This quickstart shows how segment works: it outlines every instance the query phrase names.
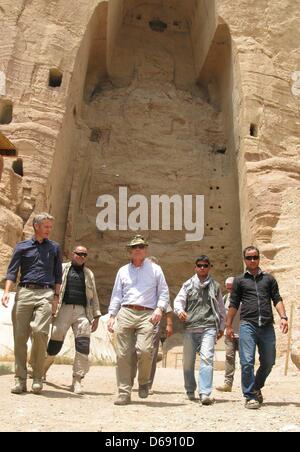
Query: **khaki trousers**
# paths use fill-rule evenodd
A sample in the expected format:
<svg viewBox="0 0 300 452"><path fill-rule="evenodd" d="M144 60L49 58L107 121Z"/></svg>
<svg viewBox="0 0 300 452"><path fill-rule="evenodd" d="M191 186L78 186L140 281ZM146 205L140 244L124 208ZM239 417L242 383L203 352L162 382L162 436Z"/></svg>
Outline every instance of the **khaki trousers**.
<svg viewBox="0 0 300 452"><path fill-rule="evenodd" d="M33 290L25 288L18 288L15 300L15 304L13 309L12 316L14 336L15 370L16 377L23 379L27 379L27 344L30 334L32 339L31 362L33 370L33 378L40 380L43 376L44 362L46 353L48 337L52 316L52 303L54 293L52 289L37 289Z"/></svg>
<svg viewBox="0 0 300 452"><path fill-rule="evenodd" d="M226 351L225 372L225 384L229 386L233 385L235 369L236 367L236 354L239 350L239 339L235 337L232 341L226 337L225 340Z"/></svg>
<svg viewBox="0 0 300 452"><path fill-rule="evenodd" d="M161 332L161 322L160 322L154 326L153 337L153 352L151 370L150 376L149 387L151 389L153 385L154 378L156 373L157 361L158 354L160 342Z"/></svg>
<svg viewBox="0 0 300 452"><path fill-rule="evenodd" d="M70 327L72 327L74 335L76 352L73 364L73 376L76 377L83 378L89 369L89 361L88 357L89 355L91 328L90 323L86 315L85 307L77 305L72 305L62 304L57 317L53 324L51 339L54 341L63 342Z"/></svg>
<svg viewBox="0 0 300 452"><path fill-rule="evenodd" d="M153 343L153 331L154 327L150 320L154 311L149 310L143 311L138 311L128 308L122 308L119 312L117 320L116 337L117 365L116 371L119 394L126 394L130 396L133 384L133 376L135 372L136 358L137 356L138 379L139 385L149 384L152 361Z"/></svg>

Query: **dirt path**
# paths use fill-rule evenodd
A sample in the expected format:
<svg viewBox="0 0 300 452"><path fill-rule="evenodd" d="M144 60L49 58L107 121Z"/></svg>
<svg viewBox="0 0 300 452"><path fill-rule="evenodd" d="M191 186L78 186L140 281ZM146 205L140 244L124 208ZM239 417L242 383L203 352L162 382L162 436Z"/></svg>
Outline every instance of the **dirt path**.
<svg viewBox="0 0 300 452"><path fill-rule="evenodd" d="M10 388L13 381L13 374L0 376L0 396L1 400L0 423L0 431L85 431L122 432L147 431L152 432L227 431L300 431L300 373L296 370L290 370L288 377L283 377L282 367L278 367L274 370L263 393L265 397L265 405L259 411L249 411L244 408L238 382L231 394L214 393L216 404L209 407L201 407L198 403L190 402L185 399L181 369L158 369L155 387L156 393L143 402L134 389L131 406L117 407L113 405L116 390L114 367L92 367L85 381L86 396L76 396L69 391L71 375L71 366L56 365L49 371L48 382L42 395L38 396L29 393L19 396L10 394ZM215 371L214 386L223 383L223 372Z"/></svg>

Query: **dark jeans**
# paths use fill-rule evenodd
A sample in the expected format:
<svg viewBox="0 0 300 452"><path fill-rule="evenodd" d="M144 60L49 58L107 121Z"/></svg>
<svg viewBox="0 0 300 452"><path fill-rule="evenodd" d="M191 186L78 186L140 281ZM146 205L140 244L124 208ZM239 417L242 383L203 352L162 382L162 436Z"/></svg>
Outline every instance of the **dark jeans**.
<svg viewBox="0 0 300 452"><path fill-rule="evenodd" d="M242 371L242 388L244 396L247 400L257 399L255 391L262 388L275 363L276 355L276 339L273 325L258 327L249 323L242 323L240 327L240 359ZM256 347L258 348L260 365L255 376L254 371Z"/></svg>

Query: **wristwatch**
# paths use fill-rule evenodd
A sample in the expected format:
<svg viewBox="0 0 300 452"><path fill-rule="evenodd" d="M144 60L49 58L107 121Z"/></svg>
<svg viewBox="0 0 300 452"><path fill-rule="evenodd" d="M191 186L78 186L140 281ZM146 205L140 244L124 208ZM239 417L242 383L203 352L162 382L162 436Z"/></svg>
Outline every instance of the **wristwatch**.
<svg viewBox="0 0 300 452"><path fill-rule="evenodd" d="M288 321L288 317L286 316L282 316L281 319Z"/></svg>

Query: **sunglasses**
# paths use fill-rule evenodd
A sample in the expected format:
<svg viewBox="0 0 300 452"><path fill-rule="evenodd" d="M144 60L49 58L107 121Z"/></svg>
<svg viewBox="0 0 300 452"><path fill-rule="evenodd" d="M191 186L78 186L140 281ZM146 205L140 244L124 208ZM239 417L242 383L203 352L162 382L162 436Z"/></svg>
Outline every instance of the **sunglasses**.
<svg viewBox="0 0 300 452"><path fill-rule="evenodd" d="M145 245L139 244L141 245L134 245L129 248L133 249L145 249Z"/></svg>
<svg viewBox="0 0 300 452"><path fill-rule="evenodd" d="M253 256L247 256L246 255L245 260L250 261L255 261L259 260L259 256L257 255Z"/></svg>
<svg viewBox="0 0 300 452"><path fill-rule="evenodd" d="M75 252L73 253L80 257L85 257L85 258L89 255L87 253L81 252Z"/></svg>
<svg viewBox="0 0 300 452"><path fill-rule="evenodd" d="M199 268L203 268L205 269L209 268L209 264L197 264L195 265Z"/></svg>

